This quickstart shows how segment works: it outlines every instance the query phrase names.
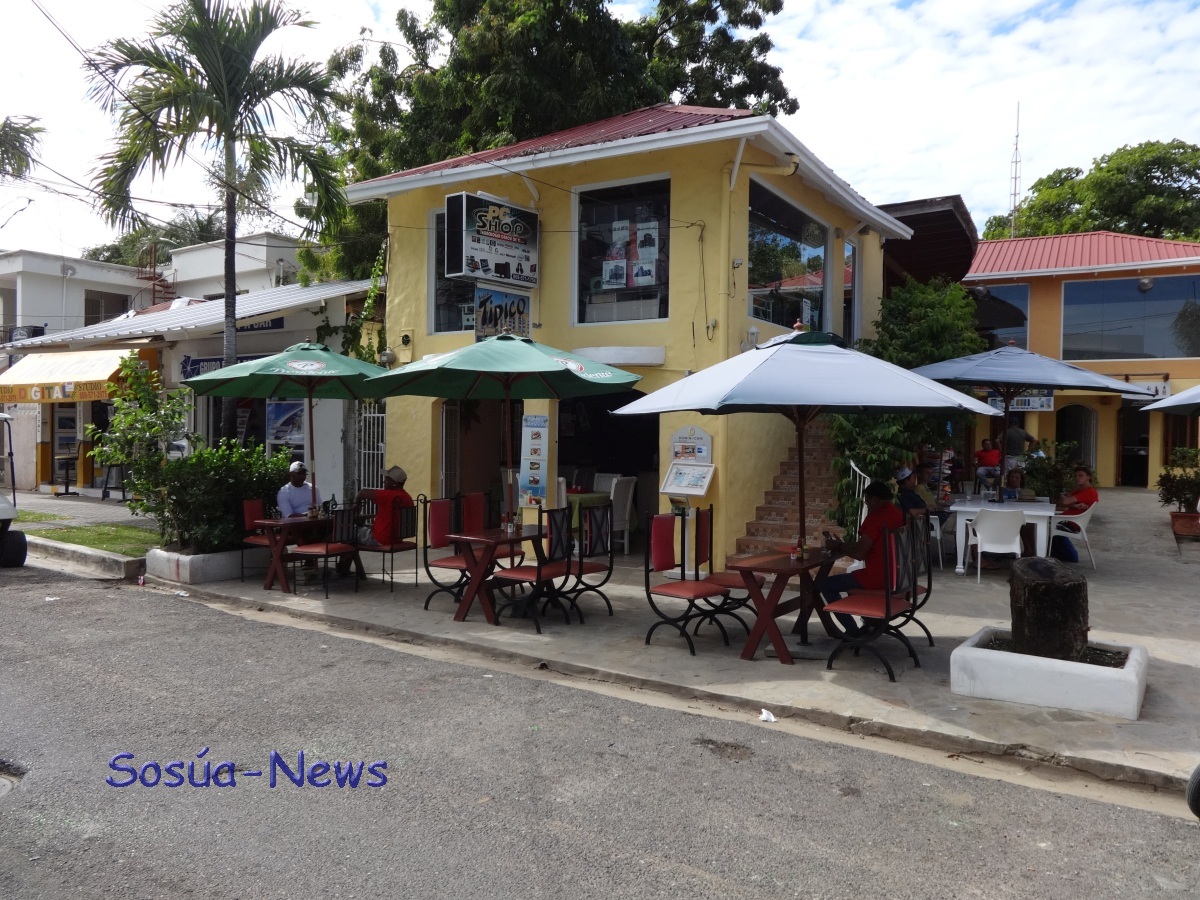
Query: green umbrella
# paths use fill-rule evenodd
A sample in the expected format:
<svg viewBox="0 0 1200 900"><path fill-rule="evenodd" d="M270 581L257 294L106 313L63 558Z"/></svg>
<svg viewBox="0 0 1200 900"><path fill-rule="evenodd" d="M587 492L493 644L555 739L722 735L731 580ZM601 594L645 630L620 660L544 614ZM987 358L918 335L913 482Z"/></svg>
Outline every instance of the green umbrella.
<svg viewBox="0 0 1200 900"><path fill-rule="evenodd" d="M510 421L509 409L512 399L564 399L621 392L639 381L641 376L511 334L500 334L447 353L427 357L371 379L367 387L378 396L412 395L453 399L503 399L505 429ZM512 469L512 440L506 439L508 470ZM508 487L508 508L513 509L511 480Z"/></svg>
<svg viewBox="0 0 1200 900"><path fill-rule="evenodd" d="M312 402L314 398L335 399L364 399L379 395L365 388L369 378L388 372L384 368L340 354L321 344L298 343L277 354L219 369L186 380L182 383L201 395L244 398L303 398L307 399L308 447L309 464L313 474L313 504L316 499L316 466Z"/></svg>

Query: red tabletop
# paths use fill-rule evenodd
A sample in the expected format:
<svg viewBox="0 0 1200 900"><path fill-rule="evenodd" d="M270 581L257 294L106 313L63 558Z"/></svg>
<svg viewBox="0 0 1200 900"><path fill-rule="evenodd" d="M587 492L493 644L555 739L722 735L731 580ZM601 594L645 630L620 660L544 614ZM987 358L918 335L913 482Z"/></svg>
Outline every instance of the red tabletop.
<svg viewBox="0 0 1200 900"><path fill-rule="evenodd" d="M748 637L740 658L749 660L754 658L764 636L769 638L781 663L792 665L793 661L775 619L799 609L800 614L792 631L801 633L801 643L807 644L807 622L817 605L819 584L827 575L835 560L835 556L818 553L807 559L790 557L788 553L771 552L726 562L726 569L742 573L744 585L756 610L756 621ZM781 604L781 598L788 581L795 576L799 578L800 595ZM821 609L819 614L828 634L840 637L840 633L828 615ZM769 591L765 596L755 577L755 573L773 578Z"/></svg>

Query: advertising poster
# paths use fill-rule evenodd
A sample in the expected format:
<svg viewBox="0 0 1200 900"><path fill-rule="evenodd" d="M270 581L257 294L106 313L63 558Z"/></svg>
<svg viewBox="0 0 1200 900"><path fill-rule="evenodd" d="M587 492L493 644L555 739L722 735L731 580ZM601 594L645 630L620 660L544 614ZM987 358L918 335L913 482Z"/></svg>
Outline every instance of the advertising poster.
<svg viewBox="0 0 1200 900"><path fill-rule="evenodd" d="M266 442L272 453L285 445L295 450L304 451L305 445L304 400L268 400L266 407Z"/></svg>
<svg viewBox="0 0 1200 900"><path fill-rule="evenodd" d="M549 417L544 415L527 415L522 417L521 460L518 484L519 496L519 505L523 507L539 507L545 505L547 494L547 484L552 481L547 465L549 442Z"/></svg>
<svg viewBox="0 0 1200 900"><path fill-rule="evenodd" d="M615 220L611 227L611 239L608 250L602 264L602 289L609 290L625 288L629 277L629 261L628 256L630 232L630 220Z"/></svg>
<svg viewBox="0 0 1200 900"><path fill-rule="evenodd" d="M659 249L658 221L638 222L633 239L633 252L632 257L636 260L630 264L629 283L633 286L650 286L656 283L657 264Z"/></svg>
<svg viewBox="0 0 1200 900"><path fill-rule="evenodd" d="M477 285L475 290L474 303L475 340L479 340L504 333L506 329L511 334L531 338L531 299L529 295L511 293L484 285Z"/></svg>

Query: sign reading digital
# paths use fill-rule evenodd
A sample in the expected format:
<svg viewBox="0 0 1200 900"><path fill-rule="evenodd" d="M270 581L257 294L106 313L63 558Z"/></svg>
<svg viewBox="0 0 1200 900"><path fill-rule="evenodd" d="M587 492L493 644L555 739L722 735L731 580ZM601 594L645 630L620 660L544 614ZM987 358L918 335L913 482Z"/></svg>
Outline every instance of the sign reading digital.
<svg viewBox="0 0 1200 900"><path fill-rule="evenodd" d="M446 196L446 249L445 268L447 276L529 286L538 285L538 214L498 200L463 192Z"/></svg>

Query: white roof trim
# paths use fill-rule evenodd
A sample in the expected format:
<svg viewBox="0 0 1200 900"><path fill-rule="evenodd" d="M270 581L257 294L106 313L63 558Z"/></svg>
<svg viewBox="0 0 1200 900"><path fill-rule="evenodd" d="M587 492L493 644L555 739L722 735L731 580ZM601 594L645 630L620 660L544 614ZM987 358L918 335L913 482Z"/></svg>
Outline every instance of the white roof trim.
<svg viewBox="0 0 1200 900"><path fill-rule="evenodd" d="M197 304L129 317L123 316L97 324L0 345L11 352L24 352L40 349L68 350L100 343L123 342L152 337L163 337L174 340L220 333L224 323L224 304L221 298ZM237 299L237 322L244 324L300 309L337 297L363 292L370 288L371 280L320 283L308 286L292 285L239 295Z"/></svg>
<svg viewBox="0 0 1200 900"><path fill-rule="evenodd" d="M1055 268L1031 270L1024 269L976 274L969 274L963 278L963 283L982 281L1060 275L1098 274L1108 272L1133 272L1144 269L1158 269L1185 266L1200 265L1200 257L1185 257L1168 260L1157 260Z"/></svg>
<svg viewBox="0 0 1200 900"><path fill-rule="evenodd" d="M909 239L912 229L866 201L771 116L758 116L675 130L659 134L632 137L489 162L481 162L398 178L387 176L347 186L346 193L351 204L390 197L431 186L449 187L458 183L482 177L493 177L500 173L522 175L546 168L574 165L603 159L725 140L761 139L784 161L788 154L795 154L801 160L797 173L831 199L852 210L888 238Z"/></svg>

